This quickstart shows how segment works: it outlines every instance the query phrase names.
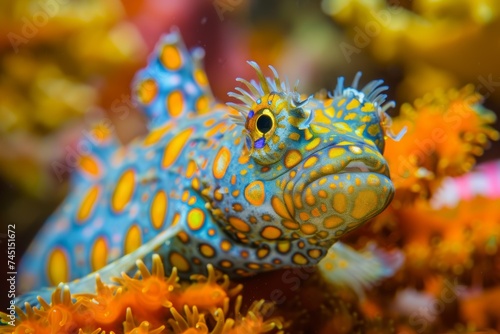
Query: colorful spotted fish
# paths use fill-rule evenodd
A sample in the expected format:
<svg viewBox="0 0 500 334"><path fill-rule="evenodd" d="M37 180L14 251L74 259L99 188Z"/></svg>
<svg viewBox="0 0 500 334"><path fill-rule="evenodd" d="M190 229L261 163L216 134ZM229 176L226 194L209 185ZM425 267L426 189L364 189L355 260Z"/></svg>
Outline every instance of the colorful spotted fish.
<svg viewBox="0 0 500 334"><path fill-rule="evenodd" d="M339 78L336 89L327 96L303 96L279 77L275 69L270 67L273 76L266 78L256 62L248 62L257 72L258 81L237 80L244 86L229 95L242 103L219 104L213 99L202 64L203 50L197 49L189 54L176 31L162 38L145 69L139 72L133 85L134 97L152 123L149 135L121 148L110 135L92 136L92 148L80 160L80 166L73 178L73 188L68 197L39 233L24 257L20 269L20 288L25 291L75 280L97 271L103 280L130 269L138 258L156 252L161 255L167 268L176 267L181 275L205 272L208 262L232 277L251 275L280 268L315 265L324 258L323 270L335 272L335 260L362 261L362 257L344 245L333 246L337 240L382 211L390 202L394 191L387 164L382 155L389 118L385 112L394 103L386 103L382 81L373 81L358 90L359 73L350 87L344 87L343 78ZM90 276L69 284L73 293L92 288L95 280ZM370 275L386 276L384 260L378 260Z"/></svg>

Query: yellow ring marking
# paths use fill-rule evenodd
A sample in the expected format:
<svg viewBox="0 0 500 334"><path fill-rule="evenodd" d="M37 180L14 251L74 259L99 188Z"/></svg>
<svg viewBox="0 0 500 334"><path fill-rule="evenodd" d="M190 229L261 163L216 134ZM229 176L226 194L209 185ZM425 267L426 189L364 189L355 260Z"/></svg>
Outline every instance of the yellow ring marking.
<svg viewBox="0 0 500 334"><path fill-rule="evenodd" d="M346 151L342 148L337 148L335 147L330 149L328 154L329 158L333 158L332 159L340 157L346 153Z"/></svg>
<svg viewBox="0 0 500 334"><path fill-rule="evenodd" d="M187 178L191 178L194 174L195 172L198 168L193 160L189 160L186 170L186 176Z"/></svg>
<svg viewBox="0 0 500 334"><path fill-rule="evenodd" d="M245 192L244 193L245 197L250 204L257 206L259 206L263 204L265 200L265 196L264 185L262 181L253 181L245 188Z"/></svg>
<svg viewBox="0 0 500 334"><path fill-rule="evenodd" d="M213 168L213 174L215 178L219 179L223 178L226 173L226 172L231 160L231 153L227 147L221 147L221 148L218 152L215 158Z"/></svg>
<svg viewBox="0 0 500 334"><path fill-rule="evenodd" d="M207 85L208 84L208 80L205 72L201 69L196 69L194 72L194 78L198 85L203 86Z"/></svg>
<svg viewBox="0 0 500 334"><path fill-rule="evenodd" d="M88 219L92 212L95 206L95 204L99 194L99 186L95 185L95 186L91 187L85 196L81 204L77 213L77 217L76 217L78 222L81 223Z"/></svg>
<svg viewBox="0 0 500 334"><path fill-rule="evenodd" d="M365 102L361 108L361 111L366 112L373 112L375 110L375 106L371 103L369 102Z"/></svg>
<svg viewBox="0 0 500 334"><path fill-rule="evenodd" d="M282 224L285 228L292 230L295 230L300 228L300 226L297 222L290 220L284 220L283 219Z"/></svg>
<svg viewBox="0 0 500 334"><path fill-rule="evenodd" d="M323 223L323 226L328 229L335 229L342 225L344 221L341 217L335 216L330 216L325 219Z"/></svg>
<svg viewBox="0 0 500 334"><path fill-rule="evenodd" d="M299 253L296 253L292 258L292 260L295 264L300 265L304 265L308 264L309 260L303 255Z"/></svg>
<svg viewBox="0 0 500 334"><path fill-rule="evenodd" d="M317 163L318 159L316 156L312 156L306 160L304 164L304 168L309 168L313 166Z"/></svg>
<svg viewBox="0 0 500 334"><path fill-rule="evenodd" d="M112 195L111 204L113 210L117 213L122 212L126 206L130 201L133 195L135 188L135 171L132 169L127 169L121 176L117 182L114 191Z"/></svg>
<svg viewBox="0 0 500 334"><path fill-rule="evenodd" d="M367 177L366 181L368 185L375 186L381 185L380 184L380 180L377 176L373 174L369 174Z"/></svg>
<svg viewBox="0 0 500 334"><path fill-rule="evenodd" d="M291 218L285 205L277 196L273 196L271 199L271 204L274 210L280 217L285 218L291 219Z"/></svg>
<svg viewBox="0 0 500 334"><path fill-rule="evenodd" d="M138 84L136 88L136 92L139 102L146 105L150 104L157 96L158 94L158 87L157 82L153 79L149 78L149 79L144 80Z"/></svg>
<svg viewBox="0 0 500 334"><path fill-rule="evenodd" d="M306 203L310 206L313 206L316 202L315 196L313 195L312 190L309 186L306 190L305 195L305 199Z"/></svg>
<svg viewBox="0 0 500 334"><path fill-rule="evenodd" d="M187 220L188 225L191 230L196 231L202 228L205 222L205 213L200 209L198 208L194 208L189 211L188 215Z"/></svg>
<svg viewBox="0 0 500 334"><path fill-rule="evenodd" d="M185 244L189 242L190 239L188 234L184 231L180 231L177 235L177 236L181 242Z"/></svg>
<svg viewBox="0 0 500 334"><path fill-rule="evenodd" d="M207 244L202 244L201 246L200 244L199 250L200 252L204 257L211 258L215 256L215 251L213 247Z"/></svg>
<svg viewBox="0 0 500 334"><path fill-rule="evenodd" d="M300 139L300 134L296 133L297 132L293 132L291 133L290 133L288 137L292 140L297 141Z"/></svg>
<svg viewBox="0 0 500 334"><path fill-rule="evenodd" d="M346 211L347 207L347 199L345 194L341 193L338 193L334 195L333 200L333 207L337 212L342 213Z"/></svg>
<svg viewBox="0 0 500 334"><path fill-rule="evenodd" d="M249 263L245 265L248 266L246 267L252 270L258 270L260 269L260 265L256 263Z"/></svg>
<svg viewBox="0 0 500 334"><path fill-rule="evenodd" d="M321 251L317 249L312 249L308 251L308 255L312 258L316 259L320 257L321 255Z"/></svg>
<svg viewBox="0 0 500 334"><path fill-rule="evenodd" d="M346 108L347 110L351 110L356 108L360 106L360 101L356 99L351 100L347 105Z"/></svg>
<svg viewBox="0 0 500 334"><path fill-rule="evenodd" d="M197 112L200 114L203 114L209 111L209 100L207 96L203 95L197 99L195 107Z"/></svg>
<svg viewBox="0 0 500 334"><path fill-rule="evenodd" d="M312 209L311 213L313 217L319 217L321 214L318 208L317 207L313 209Z"/></svg>
<svg viewBox="0 0 500 334"><path fill-rule="evenodd" d="M170 124L154 130L150 132L144 140L144 145L148 145L146 146L152 145L160 141L164 136L172 127Z"/></svg>
<svg viewBox="0 0 500 334"><path fill-rule="evenodd" d="M176 226L180 220L180 215L179 213L175 213L172 221L171 226Z"/></svg>
<svg viewBox="0 0 500 334"><path fill-rule="evenodd" d="M321 141L322 140L318 137L316 137L305 146L305 149L308 151L315 149L320 143Z"/></svg>
<svg viewBox="0 0 500 334"><path fill-rule="evenodd" d="M219 191L221 190L217 189L214 192L214 199L218 201L222 201L224 197L224 195Z"/></svg>
<svg viewBox="0 0 500 334"><path fill-rule="evenodd" d="M89 174L93 176L98 176L100 173L99 167L95 157L88 155L83 155L79 160L79 165L82 170Z"/></svg>
<svg viewBox="0 0 500 334"><path fill-rule="evenodd" d="M159 190L156 194L152 202L150 210L150 218L155 229L160 229L164 224L167 212L168 204L168 199L166 194L163 190Z"/></svg>
<svg viewBox="0 0 500 334"><path fill-rule="evenodd" d="M261 232L261 236L267 239L272 240L278 239L282 234L282 231L278 228L274 226L266 226Z"/></svg>
<svg viewBox="0 0 500 334"><path fill-rule="evenodd" d="M178 117L182 112L183 111L185 102L184 99L182 92L178 90L177 90L170 93L167 98L167 110L169 114L173 117Z"/></svg>
<svg viewBox="0 0 500 334"><path fill-rule="evenodd" d="M171 265L177 268L177 270L181 272L185 272L189 271L190 267L189 263L184 256L176 252L171 252L169 258Z"/></svg>
<svg viewBox="0 0 500 334"><path fill-rule="evenodd" d="M47 267L47 273L49 281L52 286L56 286L61 282L69 282L69 267L70 269L68 258L66 252L61 249L62 248L56 247L51 253L48 258Z"/></svg>
<svg viewBox="0 0 500 334"><path fill-rule="evenodd" d="M317 228L314 224L308 223L306 223L301 225L301 229L302 233L306 234L307 235L311 235L317 232Z"/></svg>
<svg viewBox="0 0 500 334"><path fill-rule="evenodd" d="M167 69L172 70L177 70L181 67L182 63L182 58L180 50L175 46L171 45L165 45L162 50L160 54L160 59L162 63Z"/></svg>
<svg viewBox="0 0 500 334"><path fill-rule="evenodd" d="M299 215L299 216L302 221L306 221L310 219L310 215L308 213L304 212L300 212Z"/></svg>
<svg viewBox="0 0 500 334"><path fill-rule="evenodd" d="M368 214L372 212L377 206L378 200L377 196L374 191L370 190L363 190L358 193L358 195L355 200L353 210L352 208L351 216L356 219L359 219L364 217Z"/></svg>
<svg viewBox="0 0 500 334"><path fill-rule="evenodd" d="M142 240L141 235L141 231L138 225L136 224L135 224L131 226L125 237L124 246L124 251L125 255L130 253L136 249L141 246Z"/></svg>
<svg viewBox="0 0 500 334"><path fill-rule="evenodd" d="M230 218L229 216L229 221L230 225L234 227L237 230L244 233L249 232L251 228L250 227L247 223L237 217L231 216Z"/></svg>
<svg viewBox="0 0 500 334"><path fill-rule="evenodd" d="M302 154L297 150L290 150L285 154L284 159L284 163L285 167L290 168L292 168L302 161Z"/></svg>
<svg viewBox="0 0 500 334"><path fill-rule="evenodd" d="M92 271L94 271L98 270L103 267L107 264L108 246L105 238L101 236L97 238L92 248L91 253L91 265Z"/></svg>
<svg viewBox="0 0 500 334"><path fill-rule="evenodd" d="M162 168L167 168L171 166L177 159L181 152L185 146L193 131L193 129L189 128L184 130L175 136L166 146L163 155L162 164Z"/></svg>
<svg viewBox="0 0 500 334"><path fill-rule="evenodd" d="M292 195L287 192L285 192L285 194L283 196L286 207L289 211L290 209L290 215L293 217L295 214L295 207L293 201Z"/></svg>
<svg viewBox="0 0 500 334"><path fill-rule="evenodd" d="M232 248L232 244L228 241L227 240L223 240L220 245L220 247L223 251L228 252Z"/></svg>
<svg viewBox="0 0 500 334"><path fill-rule="evenodd" d="M225 268L231 268L233 266L232 262L231 262L227 260L222 260L220 263L221 266Z"/></svg>
<svg viewBox="0 0 500 334"><path fill-rule="evenodd" d="M270 252L269 249L265 248L264 248L257 250L257 256L260 260L261 259L267 256L269 253Z"/></svg>

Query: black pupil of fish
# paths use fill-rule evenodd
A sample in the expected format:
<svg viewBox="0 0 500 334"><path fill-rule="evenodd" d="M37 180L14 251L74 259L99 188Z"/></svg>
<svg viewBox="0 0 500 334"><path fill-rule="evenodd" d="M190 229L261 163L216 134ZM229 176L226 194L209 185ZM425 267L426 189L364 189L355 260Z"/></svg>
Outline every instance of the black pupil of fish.
<svg viewBox="0 0 500 334"><path fill-rule="evenodd" d="M257 129L264 134L270 131L272 127L272 120L270 116L266 115L262 115L258 118L257 123Z"/></svg>

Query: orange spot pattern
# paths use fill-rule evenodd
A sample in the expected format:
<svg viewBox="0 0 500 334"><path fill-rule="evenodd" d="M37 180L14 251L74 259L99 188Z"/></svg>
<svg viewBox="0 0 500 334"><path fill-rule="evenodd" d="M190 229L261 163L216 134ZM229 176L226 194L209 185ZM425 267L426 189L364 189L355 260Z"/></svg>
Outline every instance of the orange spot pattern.
<svg viewBox="0 0 500 334"><path fill-rule="evenodd" d="M213 170L213 174L216 179L220 179L223 178L226 173L226 172L231 160L231 153L227 147L221 147L216 156L214 160Z"/></svg>
<svg viewBox="0 0 500 334"><path fill-rule="evenodd" d="M121 176L117 182L112 197L111 201L111 205L113 209L116 213L121 213L125 208L130 201L133 195L135 188L135 173L133 169L127 169Z"/></svg>
<svg viewBox="0 0 500 334"><path fill-rule="evenodd" d="M163 190L159 190L156 194L152 202L151 209L150 208L151 221L155 229L159 229L163 227L167 213L168 204L168 200L167 196Z"/></svg>
<svg viewBox="0 0 500 334"><path fill-rule="evenodd" d="M166 169L174 164L177 160L180 154L193 132L193 129L189 128L182 131L178 134L169 142L165 148L163 155L162 164L162 168Z"/></svg>
<svg viewBox="0 0 500 334"><path fill-rule="evenodd" d="M87 220L93 211L94 208L99 195L99 186L95 185L90 188L81 203L76 216L78 222L81 223Z"/></svg>

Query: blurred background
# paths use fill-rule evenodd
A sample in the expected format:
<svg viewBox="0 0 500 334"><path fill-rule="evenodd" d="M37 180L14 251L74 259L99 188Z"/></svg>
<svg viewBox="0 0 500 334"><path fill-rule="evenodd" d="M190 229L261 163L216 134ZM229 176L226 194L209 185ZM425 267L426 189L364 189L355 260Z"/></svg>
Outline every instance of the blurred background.
<svg viewBox="0 0 500 334"><path fill-rule="evenodd" d="M500 2L493 0L309 0L253 0L141 0L131 1L109 0L20 0L0 2L0 219L3 230L9 224L16 224L17 262L33 236L67 193L72 153L77 150L76 143L95 120L107 119L114 124L115 133L123 143L147 132L147 123L130 99L130 83L135 72L146 64L147 57L161 35L177 26L189 48L201 46L206 51L205 66L214 95L222 102L228 101L227 93L233 89L236 77L254 77L247 60L255 60L262 66L272 65L292 81L299 79L301 92L313 93L323 88L333 90L338 76L345 76L348 83L358 70L363 72L362 83L381 78L389 85L388 97L396 101L397 107L388 113L397 116L401 106L431 93L472 84L475 91L484 97L484 106L498 115L500 108ZM500 159L500 146L494 141L474 153L480 163ZM459 176L474 166L470 162L464 169L449 176ZM489 131L488 138L495 139L499 133ZM489 120L489 124L498 131L499 125Z"/></svg>

